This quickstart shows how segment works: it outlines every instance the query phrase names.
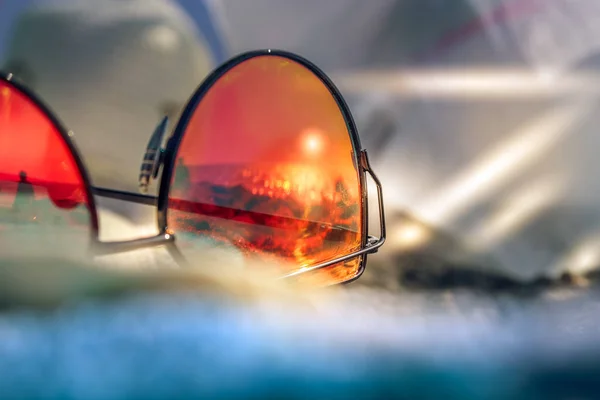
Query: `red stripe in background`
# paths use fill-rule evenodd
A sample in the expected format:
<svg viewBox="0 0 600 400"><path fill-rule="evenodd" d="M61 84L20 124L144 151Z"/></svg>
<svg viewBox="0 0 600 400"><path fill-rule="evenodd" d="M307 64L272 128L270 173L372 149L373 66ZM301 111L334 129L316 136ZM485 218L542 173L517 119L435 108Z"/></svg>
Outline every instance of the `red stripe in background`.
<svg viewBox="0 0 600 400"><path fill-rule="evenodd" d="M449 50L453 47L465 42L480 34L489 28L506 23L512 19L533 14L538 11L544 8L544 2L541 0L509 0L497 6L488 13L479 16L471 20L459 27L448 31L427 51L420 58L427 58L439 55L444 52Z"/></svg>

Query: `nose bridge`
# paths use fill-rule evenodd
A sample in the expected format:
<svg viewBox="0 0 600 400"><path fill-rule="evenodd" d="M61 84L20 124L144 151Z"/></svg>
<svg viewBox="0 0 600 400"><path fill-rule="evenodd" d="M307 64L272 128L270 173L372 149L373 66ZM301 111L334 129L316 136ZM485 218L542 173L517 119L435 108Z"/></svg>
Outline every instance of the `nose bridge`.
<svg viewBox="0 0 600 400"><path fill-rule="evenodd" d="M166 115L157 126L150 138L144 156L140 170L139 181L140 190L142 193L146 193L151 180L156 179L160 167L163 161L163 144L168 125L169 119Z"/></svg>

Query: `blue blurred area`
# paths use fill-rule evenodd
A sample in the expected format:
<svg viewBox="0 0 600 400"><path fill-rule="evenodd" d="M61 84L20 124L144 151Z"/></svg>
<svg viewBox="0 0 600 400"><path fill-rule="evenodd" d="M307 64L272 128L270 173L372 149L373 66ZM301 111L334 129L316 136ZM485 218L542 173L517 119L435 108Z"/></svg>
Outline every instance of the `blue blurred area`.
<svg viewBox="0 0 600 400"><path fill-rule="evenodd" d="M219 64L228 58L228 53L227 46L224 40L222 30L212 15L206 1L200 0L174 0L188 13L190 17L196 24L198 29L202 34L209 45L215 59ZM19 14L36 0L5 0L0 5L0 60L6 50L7 42L15 21Z"/></svg>
<svg viewBox="0 0 600 400"><path fill-rule="evenodd" d="M222 28L218 26L218 24L205 1L199 0L176 0L185 10L195 22L200 31L209 45L218 64L219 63L224 62L229 56L227 46L223 37L223 33Z"/></svg>
<svg viewBox="0 0 600 400"><path fill-rule="evenodd" d="M465 293L386 296L382 292L342 293L334 303L321 303L318 309L293 306L287 303L220 301L217 296L140 296L113 302L89 302L72 305L53 312L12 311L0 314L0 397L31 399L235 399L491 399L595 399L599 391L600 352L595 315L600 304L597 297L582 293L564 301L530 301L507 297L501 299Z"/></svg>

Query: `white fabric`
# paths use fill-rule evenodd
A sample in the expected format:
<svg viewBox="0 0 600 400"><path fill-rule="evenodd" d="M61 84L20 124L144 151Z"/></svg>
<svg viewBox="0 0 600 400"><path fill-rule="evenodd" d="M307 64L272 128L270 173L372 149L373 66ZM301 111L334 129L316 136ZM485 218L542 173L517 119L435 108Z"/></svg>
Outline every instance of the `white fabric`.
<svg viewBox="0 0 600 400"><path fill-rule="evenodd" d="M147 143L155 127L167 112L174 119L200 82L215 65L208 47L191 20L176 2L169 0L134 0L122 1L54 0L49 2L33 3L16 21L2 68L13 70L18 78L20 69L26 69L22 78L51 108L69 129L75 132L75 141L81 152L95 185L133 191L137 191L139 170Z"/></svg>
<svg viewBox="0 0 600 400"><path fill-rule="evenodd" d="M251 4L242 0L222 0L236 50L264 46L282 47L297 51L324 68L343 91L356 117L363 146L371 152L371 160L382 181L389 225L389 240L378 254L369 258L370 264L387 263L390 270L398 268L406 251L416 249L452 264L499 272L524 281L544 276L555 277L563 271L584 272L600 266L600 189L598 149L599 44L597 2L584 0L539 1L535 0L389 1L327 1L261 0L261 13L250 14ZM372 231L376 233L377 219L371 216ZM377 212L375 200L370 202L372 215ZM406 223L415 217L420 223ZM385 117L393 122L380 124Z"/></svg>

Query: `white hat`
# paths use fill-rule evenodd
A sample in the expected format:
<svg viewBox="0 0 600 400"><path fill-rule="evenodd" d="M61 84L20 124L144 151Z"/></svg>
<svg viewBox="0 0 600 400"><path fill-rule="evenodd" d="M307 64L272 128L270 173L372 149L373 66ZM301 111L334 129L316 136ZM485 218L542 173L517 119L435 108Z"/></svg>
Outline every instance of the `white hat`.
<svg viewBox="0 0 600 400"><path fill-rule="evenodd" d="M176 116L189 97L214 66L214 61L209 49L192 21L175 2L168 0L62 0L42 2L27 9L17 21L2 68L20 78L47 102L67 127L75 132L75 140L95 185L137 192L139 169L147 142L155 127L166 112Z"/></svg>

